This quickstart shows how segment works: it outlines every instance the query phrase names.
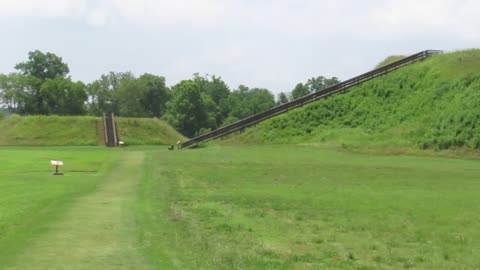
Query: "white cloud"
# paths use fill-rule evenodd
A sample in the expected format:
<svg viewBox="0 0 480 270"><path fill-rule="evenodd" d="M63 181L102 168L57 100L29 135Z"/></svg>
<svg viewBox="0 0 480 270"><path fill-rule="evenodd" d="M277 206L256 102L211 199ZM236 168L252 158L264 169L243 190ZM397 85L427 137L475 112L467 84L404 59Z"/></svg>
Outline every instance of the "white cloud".
<svg viewBox="0 0 480 270"><path fill-rule="evenodd" d="M476 14L480 8L480 2L476 0L373 0L360 2L352 0L265 0L261 1L245 0L75 0L0 0L0 16L5 17L31 16L40 17L69 17L80 18L90 25L97 26L118 22L155 27L160 25L173 26L183 25L193 28L210 28L231 30L246 29L256 32L262 31L277 34L310 37L348 35L367 38L397 37L402 38L427 34L438 36L453 36L472 39L480 38L480 33L475 27L480 24L480 17Z"/></svg>
<svg viewBox="0 0 480 270"><path fill-rule="evenodd" d="M5 17L31 16L42 17L58 17L77 16L84 12L86 8L86 0L13 0L0 0L0 16Z"/></svg>
<svg viewBox="0 0 480 270"><path fill-rule="evenodd" d="M480 17L477 13L480 8L480 2L472 0L425 0L421 1L415 0L389 0L372 11L371 16L372 24L381 36L397 36L402 37L416 35L447 36L474 39L480 37L479 33L476 28L480 23Z"/></svg>
<svg viewBox="0 0 480 270"><path fill-rule="evenodd" d="M450 32L455 32L459 33L464 37L470 39L480 39L480 32L478 31L478 27L480 24L480 16L477 14L480 9L480 2L473 0L468 1L463 1L463 3L456 8L455 12L455 16L452 16L450 28Z"/></svg>
<svg viewBox="0 0 480 270"><path fill-rule="evenodd" d="M102 26L106 24L107 24L108 20L107 15L104 11L100 9L98 9L91 11L88 15L87 20L90 25L95 26Z"/></svg>
<svg viewBox="0 0 480 270"><path fill-rule="evenodd" d="M189 24L193 26L214 25L223 19L224 14L223 1L219 0L185 0L181 1L161 0L112 0L112 6L120 16L130 22L141 24L165 24L169 25L178 24Z"/></svg>

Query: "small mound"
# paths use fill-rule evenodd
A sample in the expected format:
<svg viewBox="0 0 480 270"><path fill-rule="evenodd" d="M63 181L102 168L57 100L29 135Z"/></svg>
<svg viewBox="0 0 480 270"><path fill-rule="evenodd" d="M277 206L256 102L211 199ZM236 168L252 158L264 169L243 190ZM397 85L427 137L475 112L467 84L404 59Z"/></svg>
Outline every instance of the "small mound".
<svg viewBox="0 0 480 270"><path fill-rule="evenodd" d="M97 117L53 116L26 116L22 117L17 115L11 115L0 120L0 145L7 145L54 146L74 145L79 146L97 145L96 125Z"/></svg>
<svg viewBox="0 0 480 270"><path fill-rule="evenodd" d="M164 121L154 118L153 119L147 118L125 118L117 117L116 121L119 134L120 140L125 142L129 145L169 145L174 144L179 140L184 141L186 138L174 129L174 128Z"/></svg>
<svg viewBox="0 0 480 270"><path fill-rule="evenodd" d="M98 129L97 123L102 119L98 117L76 116L24 116L13 115L0 118L0 145L48 146L93 146L102 144L104 138L98 138L104 135ZM120 139L130 145L163 145L172 144L179 140L184 140L186 138L165 122L157 119L116 118L119 135Z"/></svg>

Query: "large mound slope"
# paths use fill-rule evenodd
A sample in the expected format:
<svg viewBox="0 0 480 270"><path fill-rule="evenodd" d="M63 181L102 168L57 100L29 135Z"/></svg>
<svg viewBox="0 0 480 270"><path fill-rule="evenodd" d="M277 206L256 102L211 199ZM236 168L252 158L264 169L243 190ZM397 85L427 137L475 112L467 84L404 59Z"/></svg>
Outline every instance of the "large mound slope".
<svg viewBox="0 0 480 270"><path fill-rule="evenodd" d="M92 117L52 116L27 116L23 117L16 115L0 118L0 145L28 145L35 146L58 145L76 145L80 146L89 145L97 145L103 141L103 133L98 130L97 123L102 118ZM145 145L146 144L171 144L184 137L168 124L158 119L145 119L117 118L117 124L120 139L130 145L135 144Z"/></svg>
<svg viewBox="0 0 480 270"><path fill-rule="evenodd" d="M238 143L322 143L340 145L385 147L383 146L412 146L422 148L444 149L461 147L470 148L480 148L480 50L469 50L436 56L415 64L405 67L387 75L365 83L343 94L339 94L263 122L239 135L230 136L223 142Z"/></svg>

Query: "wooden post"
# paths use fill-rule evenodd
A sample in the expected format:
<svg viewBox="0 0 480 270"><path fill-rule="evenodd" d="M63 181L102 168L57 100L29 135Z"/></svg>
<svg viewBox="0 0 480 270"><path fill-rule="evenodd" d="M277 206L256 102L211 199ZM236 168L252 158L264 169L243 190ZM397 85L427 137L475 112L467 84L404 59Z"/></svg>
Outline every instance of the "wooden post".
<svg viewBox="0 0 480 270"><path fill-rule="evenodd" d="M117 146L118 146L118 141L116 127L114 115L114 113L111 113L111 118L112 126L114 137L114 145Z"/></svg>
<svg viewBox="0 0 480 270"><path fill-rule="evenodd" d="M103 113L104 129L105 145L108 146L108 135L107 130L106 115L107 114Z"/></svg>

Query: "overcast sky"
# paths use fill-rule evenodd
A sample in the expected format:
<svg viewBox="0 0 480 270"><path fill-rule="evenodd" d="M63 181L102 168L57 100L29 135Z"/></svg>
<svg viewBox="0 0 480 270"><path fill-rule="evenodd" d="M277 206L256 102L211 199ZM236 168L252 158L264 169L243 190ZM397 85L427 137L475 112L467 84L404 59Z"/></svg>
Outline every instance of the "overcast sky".
<svg viewBox="0 0 480 270"><path fill-rule="evenodd" d="M28 51L37 50L52 52L62 57L69 65L73 79L90 82L110 71L132 71L137 75L148 73L165 76L169 86L183 79L191 78L193 73L212 74L222 77L233 90L241 83L251 87L264 87L275 93L292 90L296 84L314 76L336 76L343 80L369 70L386 57L393 54L412 54L425 49L442 49L447 51L477 47L480 43L480 0L230 0L5 0L0 0L0 73L11 73L16 63L26 61Z"/></svg>

